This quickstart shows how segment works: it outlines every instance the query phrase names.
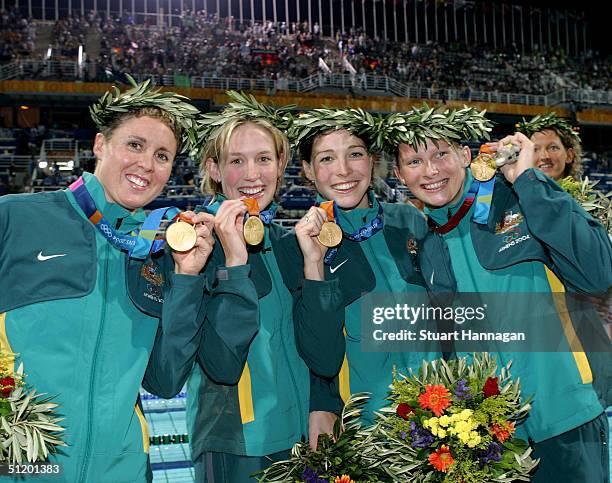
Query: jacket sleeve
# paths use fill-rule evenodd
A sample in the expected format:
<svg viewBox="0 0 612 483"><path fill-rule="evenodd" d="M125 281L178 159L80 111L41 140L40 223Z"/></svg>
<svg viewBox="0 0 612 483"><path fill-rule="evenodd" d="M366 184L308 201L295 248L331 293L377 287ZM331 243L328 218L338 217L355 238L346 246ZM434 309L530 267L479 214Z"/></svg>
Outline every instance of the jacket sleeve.
<svg viewBox="0 0 612 483"><path fill-rule="evenodd" d="M605 293L612 284L612 250L609 237L602 225L588 214L574 199L553 181L537 170L529 168L514 181L513 188L519 199L519 203L530 231L547 249L554 265L551 269L559 276L568 289L585 293Z"/></svg>
<svg viewBox="0 0 612 483"><path fill-rule="evenodd" d="M339 380L337 376L332 378L325 378L317 376L311 370L310 375L310 411L322 411L331 412L340 416L344 407L344 403L340 395L339 388Z"/></svg>
<svg viewBox="0 0 612 483"><path fill-rule="evenodd" d="M345 354L345 341L343 333L344 315L344 300L338 280L318 281L304 279L302 253L294 233L287 233L279 238L279 242L275 249L275 253L285 284L292 294L295 341L298 353L313 373L325 377L334 377L339 371Z"/></svg>
<svg viewBox="0 0 612 483"><path fill-rule="evenodd" d="M216 383L229 385L238 383L248 356L249 347L259 329L259 305L257 293L254 284L249 277L250 271L250 264L229 268L221 266L216 269L216 281L213 287L206 309L206 317L197 354L197 361L210 379Z"/></svg>
<svg viewBox="0 0 612 483"><path fill-rule="evenodd" d="M143 387L148 391L161 397L170 398L178 394L185 383L190 372L200 343L204 313L206 303L204 299L205 275L194 276L171 274L169 278L169 290L165 291L161 319L143 382Z"/></svg>
<svg viewBox="0 0 612 483"><path fill-rule="evenodd" d="M327 378L334 377L340 370L345 355L345 339L343 334L344 314L345 310L344 301L339 286L338 279L329 281L322 281L304 280L300 288L294 292L294 320L296 344L298 352L309 368L316 375Z"/></svg>

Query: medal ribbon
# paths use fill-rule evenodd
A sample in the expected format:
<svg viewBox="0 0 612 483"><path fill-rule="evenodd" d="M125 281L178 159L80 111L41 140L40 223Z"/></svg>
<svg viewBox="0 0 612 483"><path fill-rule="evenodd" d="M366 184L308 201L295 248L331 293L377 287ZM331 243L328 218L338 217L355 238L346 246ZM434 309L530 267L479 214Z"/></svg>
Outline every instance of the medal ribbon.
<svg viewBox="0 0 612 483"><path fill-rule="evenodd" d="M428 224L432 230L440 234L446 234L456 227L469 210L473 203L480 184L480 181L474 179L466 196L462 204L455 214L443 225L441 226L436 223L431 216L428 219Z"/></svg>
<svg viewBox="0 0 612 483"><path fill-rule="evenodd" d="M434 221L432 217L428 217L428 224L432 230L440 234L446 234L456 227L468 212L476 199L476 205L474 214L472 218L476 223L482 224L486 224L488 219L491 204L493 188L495 183L495 177L486 182L480 182L474 179L466 196L462 204L455 214L443 225L439 225Z"/></svg>
<svg viewBox="0 0 612 483"><path fill-rule="evenodd" d="M477 192L475 210L472 219L479 224L487 224L492 200L492 195L496 179L495 175L492 179L486 182L481 182Z"/></svg>
<svg viewBox="0 0 612 483"><path fill-rule="evenodd" d="M277 208L275 204L271 204L270 209L266 210L260 212L257 200L252 198L244 198L243 201L247 207L249 216L258 216L265 225L269 225L273 221Z"/></svg>
<svg viewBox="0 0 612 483"><path fill-rule="evenodd" d="M264 225L269 225L273 220L277 211L277 207L275 203L272 203L268 209L260 212L258 206L256 199L246 198L243 200L247 206L248 211L248 215L259 215L260 218ZM205 212L216 215L221 203L227 199L220 195L212 204L207 204L213 199L206 196L203 208ZM257 213L251 213L247 200L251 200L255 202L253 210L257 209Z"/></svg>
<svg viewBox="0 0 612 483"><path fill-rule="evenodd" d="M343 229L343 233L345 237L352 241L361 242L368 239L382 229L384 225L382 217L383 210L382 206L379 202L379 208L375 218L351 234L347 234ZM324 260L325 265L331 265L337 253L338 249L339 248L335 247L327 250ZM333 201L328 203L333 203L333 211L336 222L341 228L339 212L337 210L337 206ZM323 208L323 203L319 206ZM328 210L327 205L324 209Z"/></svg>
<svg viewBox="0 0 612 483"><path fill-rule="evenodd" d="M335 210L336 210L334 201L330 201L326 201L321 203L320 206L327 214L328 218L328 221L333 222L335 221Z"/></svg>
<svg viewBox="0 0 612 483"><path fill-rule="evenodd" d="M258 216L259 214L259 209L257 200L252 198L246 198L242 200L243 202L247 207L248 214L251 216Z"/></svg>
<svg viewBox="0 0 612 483"><path fill-rule="evenodd" d="M86 187L83 178L79 177L76 181L69 186L79 206L91 222L113 247L127 251L131 258L140 259L146 259L149 253L155 253L163 249L165 245L165 240L156 237L163 218L172 219L181 211L176 208L159 208L151 212L135 235L121 234L116 231L97 208L94 201Z"/></svg>

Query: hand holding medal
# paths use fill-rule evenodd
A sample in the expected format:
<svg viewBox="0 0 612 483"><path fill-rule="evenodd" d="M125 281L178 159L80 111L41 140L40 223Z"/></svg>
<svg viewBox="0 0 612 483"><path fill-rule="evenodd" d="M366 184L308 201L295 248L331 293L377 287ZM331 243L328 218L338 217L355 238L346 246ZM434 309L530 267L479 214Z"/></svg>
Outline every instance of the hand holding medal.
<svg viewBox="0 0 612 483"><path fill-rule="evenodd" d="M204 267L214 247L214 239L212 235L215 218L213 215L203 212L199 213L185 212L178 215L178 220L167 228L166 235L166 240L168 244L173 250L173 256L175 263L175 273L180 274L195 275L199 274Z"/></svg>
<svg viewBox="0 0 612 483"><path fill-rule="evenodd" d="M328 219L328 213L323 209L313 205L309 210L295 226L295 232L304 260L304 274L306 279L313 280L324 280L323 262L327 247L321 244L318 240L322 228Z"/></svg>
<svg viewBox="0 0 612 483"><path fill-rule="evenodd" d="M252 198L247 198L242 200L245 205L246 205L249 217L244 224L243 230L245 242L253 246L259 245L264 240L264 225L259 216L259 208L257 200Z"/></svg>
<svg viewBox="0 0 612 483"><path fill-rule="evenodd" d="M248 256L244 234L244 217L247 212L247 207L243 201L239 199L233 200L225 200L220 206L215 217L215 231L223 248L225 255L227 267L242 265L247 264Z"/></svg>
<svg viewBox="0 0 612 483"><path fill-rule="evenodd" d="M525 170L535 167L534 150L534 143L522 133L519 132L505 137L496 143L488 143L488 145L496 154L496 163L507 180L512 184ZM509 145L514 147L509 149Z"/></svg>
<svg viewBox="0 0 612 483"><path fill-rule="evenodd" d="M177 217L176 221L167 228L165 236L167 244L176 252L185 252L190 250L195 246L197 238L196 230L190 216L185 213L180 213Z"/></svg>
<svg viewBox="0 0 612 483"><path fill-rule="evenodd" d="M516 163L519 158L520 149L516 144L510 143L506 143L499 147L495 144L485 144L480 147L479 154L471 161L470 169L475 179L479 181L484 182L491 180L495 175L497 169L505 165Z"/></svg>
<svg viewBox="0 0 612 483"><path fill-rule="evenodd" d="M327 220L323 224L320 232L317 238L320 243L324 246L330 248L338 246L342 239L342 230L337 224L334 219L334 202L332 201L322 202L320 206L327 214Z"/></svg>

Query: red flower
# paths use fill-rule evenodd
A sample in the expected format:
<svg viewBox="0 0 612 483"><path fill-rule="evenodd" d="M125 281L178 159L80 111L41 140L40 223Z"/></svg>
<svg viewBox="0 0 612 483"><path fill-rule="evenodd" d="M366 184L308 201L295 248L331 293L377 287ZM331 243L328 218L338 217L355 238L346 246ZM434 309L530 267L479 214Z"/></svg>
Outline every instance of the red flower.
<svg viewBox="0 0 612 483"><path fill-rule="evenodd" d="M3 397L9 397L12 391L15 387L15 381L13 377L8 376L6 377L0 378L0 395Z"/></svg>
<svg viewBox="0 0 612 483"><path fill-rule="evenodd" d="M448 446L442 445L439 449L434 452L430 454L429 459L430 464L437 470L443 472L447 472L449 467L454 463L454 459L451 454Z"/></svg>
<svg viewBox="0 0 612 483"><path fill-rule="evenodd" d="M486 398L493 396L499 395L500 393L498 382L498 377L489 377L485 383L483 389L483 393Z"/></svg>
<svg viewBox="0 0 612 483"><path fill-rule="evenodd" d="M405 403L400 403L397 408L396 410L396 414L400 417L405 420L408 420L410 415L414 413L414 409L409 405Z"/></svg>
<svg viewBox="0 0 612 483"><path fill-rule="evenodd" d="M442 385L425 385L425 392L419 396L419 403L422 409L431 409L434 414L438 417L441 416L446 408L451 405L450 394L448 390Z"/></svg>
<svg viewBox="0 0 612 483"><path fill-rule="evenodd" d="M498 424L493 424L491 427L492 432L501 443L505 442L506 440L510 438L515 431L515 427L514 423L510 422L506 422L500 425Z"/></svg>

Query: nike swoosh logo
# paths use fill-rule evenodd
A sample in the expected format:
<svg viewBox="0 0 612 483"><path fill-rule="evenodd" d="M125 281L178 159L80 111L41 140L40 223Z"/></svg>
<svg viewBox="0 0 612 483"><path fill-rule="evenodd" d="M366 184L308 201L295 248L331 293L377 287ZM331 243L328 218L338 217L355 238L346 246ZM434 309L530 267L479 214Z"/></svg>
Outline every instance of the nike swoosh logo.
<svg viewBox="0 0 612 483"><path fill-rule="evenodd" d="M60 257L66 256L66 254L60 254L50 255L46 256L42 254L42 252L41 250L37 256L37 260L42 261L44 261L55 258Z"/></svg>
<svg viewBox="0 0 612 483"><path fill-rule="evenodd" d="M348 259L345 259L345 260L335 267L330 267L330 273L332 273L332 274L348 261Z"/></svg>

